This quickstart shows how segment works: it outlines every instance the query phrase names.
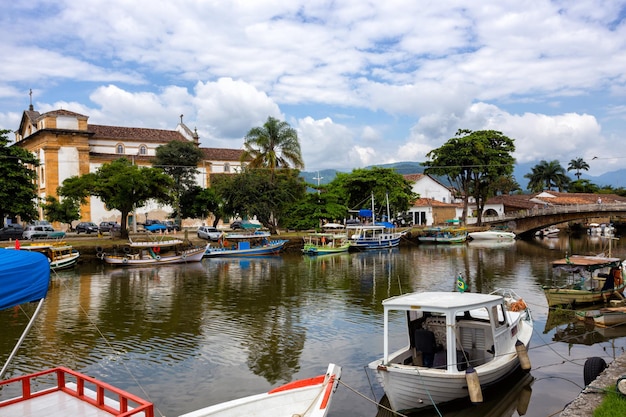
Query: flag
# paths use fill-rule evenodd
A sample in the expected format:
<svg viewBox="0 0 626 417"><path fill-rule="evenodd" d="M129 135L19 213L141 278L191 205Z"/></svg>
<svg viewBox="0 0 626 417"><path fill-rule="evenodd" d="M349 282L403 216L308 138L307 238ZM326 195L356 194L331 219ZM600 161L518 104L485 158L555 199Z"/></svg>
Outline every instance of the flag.
<svg viewBox="0 0 626 417"><path fill-rule="evenodd" d="M460 273L457 278L457 287L458 291L462 293L466 291L467 289L467 285L464 279Z"/></svg>
<svg viewBox="0 0 626 417"><path fill-rule="evenodd" d="M15 249L18 250L21 248L20 242L19 239L16 239L15 242Z"/></svg>

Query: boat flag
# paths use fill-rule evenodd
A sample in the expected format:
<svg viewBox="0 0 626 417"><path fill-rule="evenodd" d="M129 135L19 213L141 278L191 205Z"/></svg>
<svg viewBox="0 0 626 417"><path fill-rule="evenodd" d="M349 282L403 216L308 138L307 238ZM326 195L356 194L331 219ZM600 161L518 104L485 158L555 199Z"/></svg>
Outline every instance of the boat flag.
<svg viewBox="0 0 626 417"><path fill-rule="evenodd" d="M467 289L467 285L464 279L460 273L457 278L457 287L458 291L462 293L466 291Z"/></svg>
<svg viewBox="0 0 626 417"><path fill-rule="evenodd" d="M18 250L22 247L21 246L19 239L16 239L15 242L15 249Z"/></svg>

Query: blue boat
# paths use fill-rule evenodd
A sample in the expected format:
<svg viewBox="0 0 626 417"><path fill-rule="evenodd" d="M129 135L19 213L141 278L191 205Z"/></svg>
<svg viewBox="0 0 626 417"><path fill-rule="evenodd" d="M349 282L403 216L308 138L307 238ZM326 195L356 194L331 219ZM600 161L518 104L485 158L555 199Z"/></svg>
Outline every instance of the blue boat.
<svg viewBox="0 0 626 417"><path fill-rule="evenodd" d="M391 248L399 246L400 241L405 232L400 232L393 228L387 227L386 225L375 223L377 224L350 225L347 227L348 239L350 243L350 248L358 250L383 249Z"/></svg>
<svg viewBox="0 0 626 417"><path fill-rule="evenodd" d="M225 233L218 239L217 246L207 246L204 257L237 257L256 256L275 255L280 253L283 249L288 240L272 240L269 232L258 230L252 233Z"/></svg>

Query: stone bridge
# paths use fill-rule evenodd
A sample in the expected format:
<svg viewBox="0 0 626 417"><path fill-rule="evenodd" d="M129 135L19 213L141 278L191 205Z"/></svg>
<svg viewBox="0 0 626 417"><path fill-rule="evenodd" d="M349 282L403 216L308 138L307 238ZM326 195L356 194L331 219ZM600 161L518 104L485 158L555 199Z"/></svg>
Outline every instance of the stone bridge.
<svg viewBox="0 0 626 417"><path fill-rule="evenodd" d="M483 218L483 224L493 226L506 226L518 235L530 235L543 228L560 223L580 220L585 222L591 219L604 218L626 218L626 204L587 204L585 205L558 205L519 211L518 212L508 213L502 216L489 216Z"/></svg>

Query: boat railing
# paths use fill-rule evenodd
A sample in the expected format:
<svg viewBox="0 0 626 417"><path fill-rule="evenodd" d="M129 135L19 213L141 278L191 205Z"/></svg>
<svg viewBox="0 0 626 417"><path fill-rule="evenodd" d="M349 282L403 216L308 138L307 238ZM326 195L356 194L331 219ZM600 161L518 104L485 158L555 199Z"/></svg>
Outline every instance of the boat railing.
<svg viewBox="0 0 626 417"><path fill-rule="evenodd" d="M57 392L62 392L118 417L122 417L142 415L146 417L154 417L154 409L153 404L134 395L85 375L63 367L55 368L31 374L16 377L0 382L0 388L4 386L19 386L22 395L0 402L0 408L6 406ZM35 386L41 385L49 387L35 391Z"/></svg>

